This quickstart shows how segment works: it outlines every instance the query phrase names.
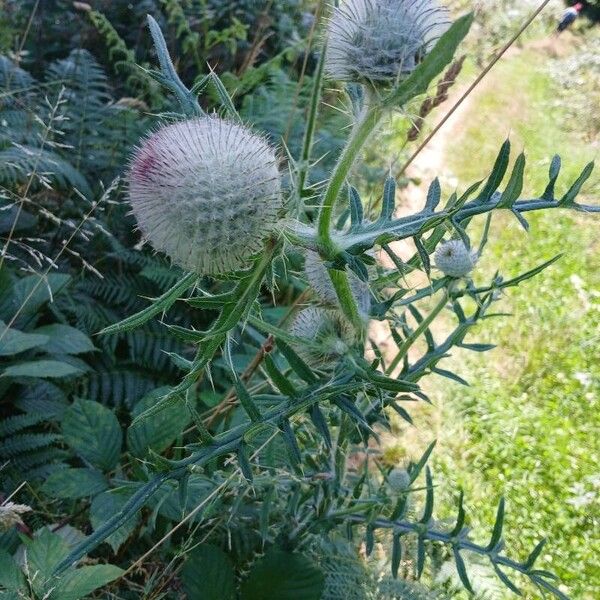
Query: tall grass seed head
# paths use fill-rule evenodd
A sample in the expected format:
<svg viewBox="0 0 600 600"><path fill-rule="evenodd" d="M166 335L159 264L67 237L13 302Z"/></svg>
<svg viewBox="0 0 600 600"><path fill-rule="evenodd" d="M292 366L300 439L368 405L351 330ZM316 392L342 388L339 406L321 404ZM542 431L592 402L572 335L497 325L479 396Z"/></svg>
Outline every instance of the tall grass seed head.
<svg viewBox="0 0 600 600"><path fill-rule="evenodd" d="M315 252L308 250L305 253L305 259L304 270L307 281L320 301L330 306L339 307L339 301L325 265L319 255ZM366 318L368 316L371 304L371 296L368 283L361 281L354 273L349 272L348 277L352 293L362 316Z"/></svg>
<svg viewBox="0 0 600 600"><path fill-rule="evenodd" d="M299 312L293 320L288 331L294 336L305 339L306 343L296 343L294 348L309 364L313 365L337 360L346 354L355 341L355 336L352 326L342 317L339 312L318 307L308 307Z"/></svg>
<svg viewBox="0 0 600 600"><path fill-rule="evenodd" d="M33 510L27 505L16 504L10 501L0 505L0 532L5 531L16 525L23 525L22 515Z"/></svg>
<svg viewBox="0 0 600 600"><path fill-rule="evenodd" d="M265 140L242 125L211 116L178 122L164 126L149 136L134 153L129 170L129 199L140 230L145 238L155 249L166 253L174 263L188 271L209 275L231 272L244 266L250 257L262 249L264 240L276 229L282 204L280 175L275 151Z"/></svg>
<svg viewBox="0 0 600 600"><path fill-rule="evenodd" d="M334 9L328 24L327 37L326 71L331 78L339 81L393 83L412 72L450 25L449 11L435 0L347 0Z"/></svg>
<svg viewBox="0 0 600 600"><path fill-rule="evenodd" d="M455 239L441 243L437 248L434 255L435 266L446 275L451 277L458 278L468 275L474 268L478 259L478 253L474 250L470 250L461 239Z"/></svg>

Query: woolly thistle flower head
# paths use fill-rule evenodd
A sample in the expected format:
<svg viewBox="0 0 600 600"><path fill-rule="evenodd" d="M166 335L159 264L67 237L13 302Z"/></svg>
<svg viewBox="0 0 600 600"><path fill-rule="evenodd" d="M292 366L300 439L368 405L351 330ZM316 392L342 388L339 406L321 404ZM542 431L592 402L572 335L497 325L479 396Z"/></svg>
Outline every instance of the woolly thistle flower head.
<svg viewBox="0 0 600 600"><path fill-rule="evenodd" d="M327 41L326 70L330 77L342 81L392 83L402 76L410 74L450 25L449 12L435 0L347 0L335 8L328 24Z"/></svg>
<svg viewBox="0 0 600 600"><path fill-rule="evenodd" d="M339 306L338 298L330 278L326 267L317 253L309 250L305 251L305 262L304 269L307 280L318 298L324 303L331 306ZM368 284L359 279L354 273L350 272L348 275L352 293L356 301L359 311L364 318L368 316L371 303L371 299L370 290Z"/></svg>
<svg viewBox="0 0 600 600"><path fill-rule="evenodd" d="M295 350L310 364L316 364L336 360L345 355L355 341L355 335L352 327L342 317L337 311L314 307L309 307L297 313L288 330L292 335L305 339L306 343L294 345Z"/></svg>
<svg viewBox="0 0 600 600"><path fill-rule="evenodd" d="M477 252L468 248L462 240L456 239L441 243L436 249L434 257L436 267L442 271L445 275L456 278L464 277L473 270L478 258Z"/></svg>
<svg viewBox="0 0 600 600"><path fill-rule="evenodd" d="M174 263L189 271L209 275L230 272L242 267L250 257L261 249L264 241L275 229L282 204L280 179L275 152L265 140L241 125L210 116L166 125L148 137L134 153L129 172L129 199L140 230L155 249L166 253Z"/></svg>

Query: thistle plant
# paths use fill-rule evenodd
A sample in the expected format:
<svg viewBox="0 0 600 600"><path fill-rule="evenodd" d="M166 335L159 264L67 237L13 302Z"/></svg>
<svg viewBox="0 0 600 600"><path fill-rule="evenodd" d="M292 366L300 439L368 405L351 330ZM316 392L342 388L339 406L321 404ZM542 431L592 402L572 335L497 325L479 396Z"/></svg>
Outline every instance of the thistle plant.
<svg viewBox="0 0 600 600"><path fill-rule="evenodd" d="M171 355L187 375L135 419L131 428L142 427L167 410L189 411L194 427L171 457L150 454L142 465L146 482L114 481L115 487L130 489L128 500L55 568L59 575L126 524L166 490L175 490L183 519L212 514L216 525L200 520L202 552L184 565L184 584L212 577L201 558L209 553L219 581L241 579L240 598L264 597L264 581L287 565L298 565L288 577L307 599L322 597L325 574L308 558L318 541L342 540L354 548L360 538L369 556L378 540L387 545L390 573L398 578L404 560L420 578L434 549L452 556L463 585L471 591L467 555L485 558L504 584L516 594L526 581L563 599L550 573L534 566L544 547L543 540L521 561L506 555L502 536L506 503L501 498L488 544L479 544L470 539L462 493L453 525L434 519L435 488L428 462L434 443L419 460L393 468L367 458L356 467L349 454L367 456L394 412L410 422L410 403L429 400L420 385L422 378L436 374L465 384L461 376L441 366L454 347L483 353L492 346L467 339L474 326L493 315L491 309L504 291L540 273L558 257L510 279L498 274L483 283L475 260L485 249L492 219L498 210L510 213L526 228L528 212L551 209L600 212L600 208L579 204L576 198L594 166L590 163L562 196L555 195L561 159L552 159L548 184L538 197L522 199L525 158L520 154L507 178L511 144L505 141L487 180L450 195L443 204L440 183L434 179L418 213L395 217L396 184L391 176L384 182L379 214L366 214L366 204L352 184L352 168L383 117L417 99L445 70L472 24L472 14L449 24L447 12L432 1L350 0L333 11L327 27L326 49L317 68L301 157L287 157L291 183L281 196L275 149L242 123L223 85L212 72L191 91L178 78L157 24L148 18L162 69L155 76L181 103L181 117L149 137L134 154L130 174L130 202L144 237L190 273L143 311L102 331L104 335L130 330L163 313L165 327L196 349L193 358ZM329 179L317 188L305 190L324 71L331 77L355 84L346 89L354 109L353 129ZM201 331L169 322L169 309L176 301L217 313L209 330ZM233 532L252 531L252 559L231 563L215 558L220 551L205 545L207 538L224 547ZM223 117L205 115L194 94L212 84L222 101ZM394 346L390 353L368 338L367 320L386 321ZM204 375L223 392L218 410L203 412ZM235 346L258 342L257 355L241 372L234 365ZM199 480L212 486L191 513L188 502ZM411 239L417 251L402 261L392 244ZM477 250L471 249L478 230L471 225L486 216ZM306 265L294 274L290 255L303 255ZM396 266L386 269L373 257L385 252ZM302 203L309 192L318 201L318 214ZM429 277L427 285L418 284L417 272ZM297 279L306 280L298 296ZM281 206L290 207L282 222ZM283 307L284 319L272 317ZM452 327L437 328L440 319ZM216 368L226 383L215 379Z"/></svg>
<svg viewBox="0 0 600 600"><path fill-rule="evenodd" d="M266 141L240 124L209 116L177 122L163 127L144 140L133 156L129 174L129 200L141 231L155 249L165 252L174 263L188 271L212 275L234 271L244 266L249 258L261 248L264 241L276 227L281 207L281 187L275 152Z"/></svg>

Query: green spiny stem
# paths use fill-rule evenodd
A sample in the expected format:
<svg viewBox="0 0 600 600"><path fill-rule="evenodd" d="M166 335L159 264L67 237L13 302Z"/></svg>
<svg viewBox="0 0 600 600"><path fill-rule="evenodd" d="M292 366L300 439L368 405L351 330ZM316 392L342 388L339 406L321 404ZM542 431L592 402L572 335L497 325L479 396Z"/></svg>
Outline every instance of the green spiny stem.
<svg viewBox="0 0 600 600"><path fill-rule="evenodd" d="M396 241L421 235L437 227L453 218L455 222L459 223L474 216L487 213L499 208L496 203L482 203L475 200L458 209L443 210L436 213L420 213L382 223L377 222L364 227L359 231L335 235L332 241L332 248L340 250L346 250L356 246L372 246L380 236L388 236L390 241ZM600 213L600 206L576 204L565 206L558 201L551 201L540 199L532 199L515 202L511 209L519 213L558 208L569 209L589 213ZM296 233L290 231L290 236L296 244L311 249L319 247L320 237L303 228Z"/></svg>
<svg viewBox="0 0 600 600"><path fill-rule="evenodd" d="M498 565L510 568L526 575L529 569L523 564L505 556L499 555L494 551L470 541L461 535L453 536L448 533L430 528L422 522L414 523L403 520L392 521L382 518L372 520L361 515L350 515L342 514L339 519L352 521L358 524L368 524L376 529L390 529L397 533L411 533L431 542L438 542L456 547L459 551L463 550L487 557ZM337 513L326 515L328 520L337 520Z"/></svg>
<svg viewBox="0 0 600 600"><path fill-rule="evenodd" d="M439 303L434 307L430 313L408 337L404 341L400 347L398 352L386 370L387 374L392 374L406 355L411 347L419 337L423 334L446 305L448 301L448 296L445 291L443 296Z"/></svg>
<svg viewBox="0 0 600 600"><path fill-rule="evenodd" d="M331 222L339 195L348 175L354 164L364 144L379 122L383 114L382 108L373 100L369 99L370 104L363 110L363 114L355 125L351 135L334 169L322 200L318 223L318 240L324 251L330 251L335 249L331 236Z"/></svg>
<svg viewBox="0 0 600 600"><path fill-rule="evenodd" d="M368 138L379 122L383 114L381 106L375 101L374 97L370 97L366 108L354 127L351 135L334 169L323 197L318 219L317 238L317 244L323 258L330 259L337 255L338 249L332 240L331 231L332 220L336 203L349 173L358 157L361 150ZM347 275L342 271L328 270L343 312L352 324L360 331L365 327L360 315L356 301L351 293Z"/></svg>
<svg viewBox="0 0 600 600"><path fill-rule="evenodd" d="M348 277L344 271L336 270L329 270L328 273L338 298L343 311L358 333L363 334L365 327L365 322L360 313L349 283Z"/></svg>

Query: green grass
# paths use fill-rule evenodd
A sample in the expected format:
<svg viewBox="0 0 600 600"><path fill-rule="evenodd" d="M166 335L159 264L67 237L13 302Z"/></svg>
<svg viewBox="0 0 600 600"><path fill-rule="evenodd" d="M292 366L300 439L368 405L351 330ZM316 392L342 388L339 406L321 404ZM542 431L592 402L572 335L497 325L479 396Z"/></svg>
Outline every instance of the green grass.
<svg viewBox="0 0 600 600"><path fill-rule="evenodd" d="M420 426L439 429L435 468L445 490L464 488L476 530L490 531L499 497L504 495L507 502L506 536L508 554L524 558L542 536L550 540L542 556L543 566L559 575L574 600L600 598L600 535L600 462L600 217L557 211L532 216L529 235L508 215L496 216L489 244L477 270L476 279L487 281L498 268L506 276L516 275L560 253L565 255L543 274L511 291L497 306L514 317L485 321L471 340L495 342L499 347L486 355L457 354L446 363L472 383L468 389L443 380L436 392L439 413L425 411ZM564 128L558 92L545 68L548 58L532 50L523 50L501 63L472 103L463 122L466 127L454 138L448 166L463 187L485 176L503 140L510 134L514 156L524 148L528 158L526 194L538 194L544 189L550 157L557 152L564 159L558 192L564 191L588 161L594 158L594 151L581 141L581 132ZM600 192L600 176L596 172L583 192L591 204ZM529 598L540 598L539 592L528 590ZM444 510L450 512L449 497Z"/></svg>

